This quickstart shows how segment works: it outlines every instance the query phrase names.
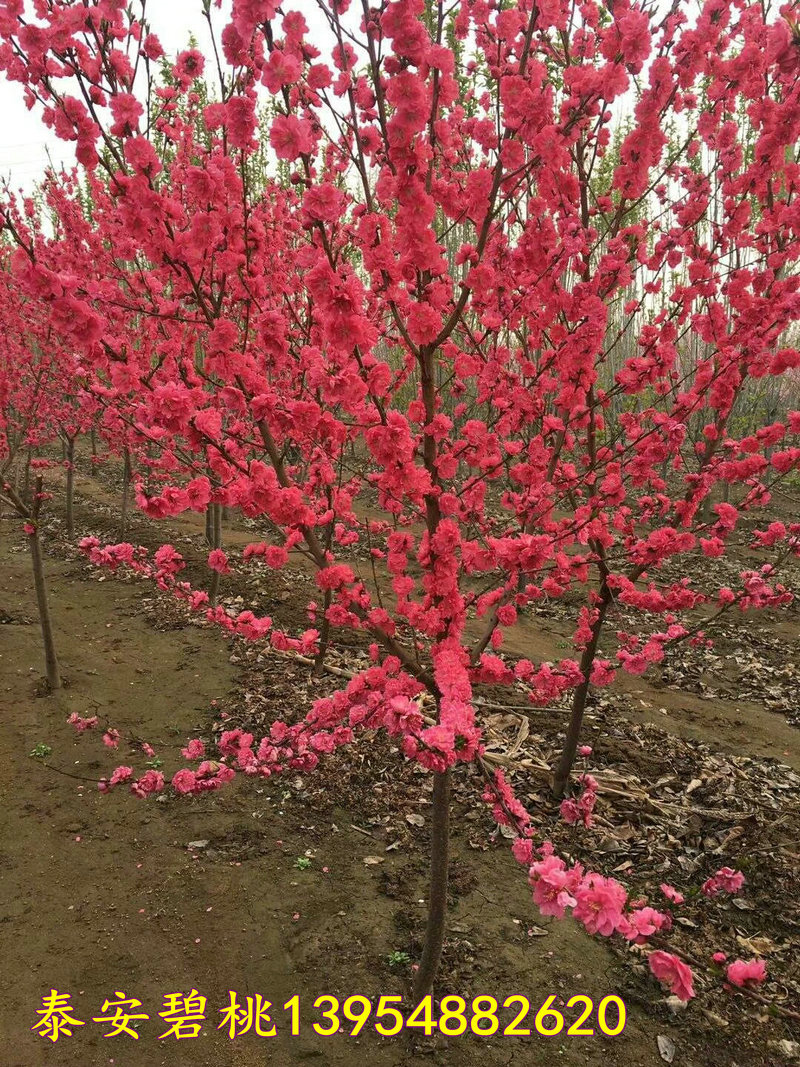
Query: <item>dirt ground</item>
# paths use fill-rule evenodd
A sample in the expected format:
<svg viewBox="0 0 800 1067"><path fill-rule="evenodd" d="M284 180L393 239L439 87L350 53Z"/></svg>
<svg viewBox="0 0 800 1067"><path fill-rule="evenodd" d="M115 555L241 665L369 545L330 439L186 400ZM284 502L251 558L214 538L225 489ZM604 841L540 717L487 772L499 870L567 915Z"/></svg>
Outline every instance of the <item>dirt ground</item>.
<svg viewBox="0 0 800 1067"><path fill-rule="evenodd" d="M318 782L298 777L237 785L202 798L141 801L121 791L104 798L91 783L127 758L122 750L111 759L95 734L78 735L64 724L69 714L98 715L169 754L191 736L208 736L223 711L236 723L268 721L330 682L312 682L296 664L251 657L219 634L161 608L144 584L101 577L59 542L57 521L51 530L46 561L56 637L67 686L55 695L41 695L41 649L27 555L19 522L0 519L0 795L4 813L0 842L0 1063L5 1067L115 1064L120 1067L334 1064L550 1065L606 1064L633 1067L662 1063L670 1046L678 1067L790 1064L798 1027L738 1000L734 1024L715 1001L674 1013L640 964L587 937L574 923L541 919L505 841L490 836L491 824L457 793L450 924L439 994L527 996L535 1009L548 997L621 995L627 1005L628 1025L619 1037L446 1037L316 1034L318 996L401 994L407 1013L412 959L417 958L424 917L426 831L403 817L425 811L430 784L425 775L406 781L380 740L360 745L358 762L344 770L335 759ZM715 676L686 658L676 681L634 679L615 698L632 730L659 728L681 739L687 759L712 759L715 751L770 758L777 777L800 765L800 733L781 710L771 710L738 680L735 630L719 645L720 669ZM277 1037L229 1036L216 1028L233 989L241 999L259 993L272 1002ZM193 989L207 997L206 1020L197 1040L160 1040L165 994ZM30 1030L50 988L70 994L75 1014L87 1024L53 1044ZM118 991L142 1001L141 1039L103 1037L106 1027L91 1021ZM82 478L77 512L80 532L108 532L112 505L94 483ZM757 622L755 644L781 639L766 661L777 671L796 659L796 615L780 631L769 618ZM798 952L794 917L765 931L742 912L735 930L771 938L779 968ZM544 654L562 639L556 622L518 635L530 655ZM617 743L598 703L587 725L611 761ZM158 536L193 544L200 553L199 529L177 522ZM298 994L302 1005L300 1035L292 1038L283 1004ZM271 588L265 594L279 613L292 611L291 597ZM792 678L770 679L781 709ZM53 747L44 764L28 755L41 742ZM778 847L797 849L796 821ZM796 905L796 882L782 890Z"/></svg>

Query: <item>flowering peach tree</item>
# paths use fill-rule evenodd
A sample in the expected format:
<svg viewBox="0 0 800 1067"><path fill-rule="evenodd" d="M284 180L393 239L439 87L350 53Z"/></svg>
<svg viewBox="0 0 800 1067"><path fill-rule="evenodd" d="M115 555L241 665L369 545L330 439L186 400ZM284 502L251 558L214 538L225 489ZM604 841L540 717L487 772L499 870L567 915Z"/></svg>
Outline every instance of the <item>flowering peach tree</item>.
<svg viewBox="0 0 800 1067"><path fill-rule="evenodd" d="M65 445L68 533L72 533L72 490L74 474L74 443L80 429L90 420L91 398L80 397L74 387L75 364L73 354L46 302L24 295L9 269L9 248L0 248L0 329L4 338L0 351L0 500L23 524L32 561L32 573L43 640L47 683L51 691L60 688L61 679L48 603L41 539L41 515L51 494L45 491L45 472L53 463L35 454L61 438ZM18 234L36 229L34 205L29 199L20 214L15 203L9 201L5 217L7 228ZM22 218L27 216L28 224L23 227Z"/></svg>
<svg viewBox="0 0 800 1067"><path fill-rule="evenodd" d="M480 767L495 818L518 832L514 850L546 915L574 914L590 932L642 942L669 929L669 912L631 903L621 883L561 859L542 842L505 776L486 764L475 686L521 690L534 706L571 701L565 746L553 778L557 794L567 791L590 686L609 686L618 670L641 674L679 641L703 642L717 612L785 605L780 565L800 550L800 525L758 520L776 486L800 466L800 412L784 409L750 435L736 437L734 415L754 383L797 369L800 91L800 46L791 3L772 19L756 4L718 0L670 6L588 0L381 0L319 0L298 10L274 0L236 0L211 56L189 48L169 63L136 3L40 0L30 21L21 0L1 0L0 65L59 136L74 143L92 204L80 213L71 181L53 181L49 200L66 224L49 259L23 238L12 256L16 282L56 318L77 355L88 394L146 445L136 502L153 519L222 505L258 521L265 536L243 552L254 565L285 568L294 552L316 571L312 629L291 635L250 611L232 614L181 579L183 560L170 544L154 552L85 539L83 548L97 564L133 567L231 632L323 661L344 630L362 634L372 662L340 691L316 702L299 724L277 721L263 738L229 730L213 754L193 739L170 783L179 794L215 789L238 772L264 777L288 768L307 769L366 730L384 729L434 777L430 911L414 996L429 994L439 965L445 921L451 779L456 770ZM522 612L547 600L574 605L574 655L550 663L508 653L504 641ZM762 559L729 587L669 577L683 558L720 556L744 543ZM650 970L684 1000L693 995L691 970L677 955L656 947ZM162 772L121 766L104 783L147 795L167 787ZM561 809L569 820L590 823L596 783L586 774ZM764 976L738 962L727 977L740 986ZM231 560L217 543L208 566L224 574ZM737 872L722 870L713 891L735 888ZM217 15L202 1L213 34Z"/></svg>

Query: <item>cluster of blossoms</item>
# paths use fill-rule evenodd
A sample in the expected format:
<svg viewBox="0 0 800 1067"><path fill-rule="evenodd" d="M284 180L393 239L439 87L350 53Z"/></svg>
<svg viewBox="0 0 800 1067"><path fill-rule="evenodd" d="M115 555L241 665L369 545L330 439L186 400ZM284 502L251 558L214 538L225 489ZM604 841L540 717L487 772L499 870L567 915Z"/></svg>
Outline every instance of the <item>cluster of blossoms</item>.
<svg viewBox="0 0 800 1067"><path fill-rule="evenodd" d="M99 720L97 716L93 716L84 718L73 712L67 721L71 725L73 725L78 732L83 732L87 730L94 729L99 725Z"/></svg>
<svg viewBox="0 0 800 1067"><path fill-rule="evenodd" d="M400 659L388 657L380 661L379 647L374 643L369 650L374 666L352 681L347 688L333 697L316 701L303 723L288 728L278 722L254 752L250 734L237 746L238 767L247 773L267 776L287 768L309 770L316 766L319 753L328 753L353 740L353 729L386 729L392 736L399 736L403 753L429 769L442 770L458 761L470 762L480 749L480 733L474 727L471 715L465 720L459 703L438 725L423 717L417 699L425 688L403 669ZM232 635L251 640L269 639L273 649L306 655L316 650L319 633L314 628L294 639L274 627L268 616L258 617L246 609L231 617L223 607L208 608L208 595L177 579L185 565L182 556L171 546L162 546L149 563L147 549L121 544L102 547L97 537L85 537L78 543L81 550L94 564L115 570L124 563L136 574L154 580L160 589L168 591ZM443 654L436 668L444 690L448 663Z"/></svg>
<svg viewBox="0 0 800 1067"><path fill-rule="evenodd" d="M578 782L581 787L581 793L577 799L570 797L562 801L560 807L561 816L569 825L574 825L580 822L588 829L592 824L592 816L597 800L597 792L598 784L596 779L589 773L584 773L579 777Z"/></svg>
<svg viewBox="0 0 800 1067"><path fill-rule="evenodd" d="M636 945L645 945L655 935L669 932L672 926L672 913L656 909L641 900L630 900L628 892L618 880L585 869L580 863L568 864L557 854L549 841L534 845L530 815L519 802L502 772L496 771L492 784L487 786L484 796L493 806L494 817L500 824L513 826L519 834L512 847L515 859L527 868L534 901L543 915L563 918L568 911L590 934L608 937L619 935ZM692 968L678 956L660 949L648 952L648 964L654 976L683 1002L695 997ZM767 979L763 961L737 961L727 968L728 982L740 987L753 987ZM715 885L715 892L737 893L744 883L744 875L725 867L716 872L701 888L708 895L706 886ZM659 889L675 908L684 903L684 895L665 882ZM715 954L714 962L723 962L724 954ZM592 781L592 792L596 791L596 782L587 775Z"/></svg>
<svg viewBox="0 0 800 1067"><path fill-rule="evenodd" d="M733 985L742 988L753 988L764 982L767 976L765 963L761 960L755 960L747 961L737 960L727 966L726 973L727 980Z"/></svg>
<svg viewBox="0 0 800 1067"><path fill-rule="evenodd" d="M745 881L744 876L741 872L736 872L728 867L723 867L703 883L700 892L709 897L715 897L721 893L734 894L738 893Z"/></svg>

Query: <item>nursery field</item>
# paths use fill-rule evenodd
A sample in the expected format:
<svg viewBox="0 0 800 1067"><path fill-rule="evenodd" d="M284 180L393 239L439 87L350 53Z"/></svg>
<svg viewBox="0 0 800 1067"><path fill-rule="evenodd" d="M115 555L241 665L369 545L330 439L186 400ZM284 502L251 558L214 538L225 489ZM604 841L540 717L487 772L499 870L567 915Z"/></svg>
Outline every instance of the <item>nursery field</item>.
<svg viewBox="0 0 800 1067"><path fill-rule="evenodd" d="M0 1067L302 1067L507 1067L800 1067L800 0L212 0L0 0L0 977Z"/></svg>
<svg viewBox="0 0 800 1067"><path fill-rule="evenodd" d="M711 986L686 1007L654 985L639 949L594 941L574 921L542 917L533 904L525 877L480 798L482 783L469 768L455 778L449 917L437 995L527 997L535 1010L550 996L622 997L629 1021L620 1036L582 1036L426 1035L420 1030L380 1039L369 1024L359 1035L320 1036L317 997L400 995L405 1015L411 1012L410 983L424 928L431 775L398 757L388 737L376 734L353 754L324 757L315 773L236 782L217 793L138 799L126 792L99 794L95 782L126 757L124 742L112 758L93 733L77 734L65 724L69 714L94 715L167 755L191 737L212 738L237 725L258 735L276 718L299 721L315 698L337 689L366 656L358 643L332 654L320 678L300 658L226 635L138 577L98 571L66 540L57 493L43 531L51 605L65 688L49 695L42 683L41 646L24 534L8 514L0 524L0 682L3 828L0 849L2 988L0 1039L3 1066L207 1064L467 1064L774 1065L796 1062L800 1053L800 842L800 724L797 608L722 618L713 650L679 649L644 677L627 676L589 703L584 737L594 751L582 764L600 783L595 823L589 831L565 825L547 786L567 712L487 706L487 752L503 765L541 830L567 856L616 875L633 893L656 904L660 882L685 891L725 865L745 872L746 884L737 896L710 899L688 892L671 937L685 958L707 962L713 952L766 960L769 978L759 997ZM310 577L299 558L278 573L239 568L222 580L221 604L269 612L282 626L301 628ZM113 541L118 523L118 477L108 469L90 477L87 463L76 484L75 531ZM133 515L128 540L153 547L169 540L187 557L189 578L202 575L207 552L201 520L191 515L155 524ZM538 607L508 632L510 650L537 657L557 656L570 631L556 604ZM229 1036L219 1022L232 993L271 1000L276 1037ZM165 994L192 989L208 998L198 1038L160 1040ZM45 993L69 993L78 1025L54 1044L31 1030ZM102 1004L120 995L141 1000L140 1038L103 1038ZM228 547L254 540L253 525L234 521L223 530ZM292 1037L285 1002L300 996L300 1033ZM53 750L42 760L29 755L41 743ZM515 1012L501 1011L501 1029Z"/></svg>

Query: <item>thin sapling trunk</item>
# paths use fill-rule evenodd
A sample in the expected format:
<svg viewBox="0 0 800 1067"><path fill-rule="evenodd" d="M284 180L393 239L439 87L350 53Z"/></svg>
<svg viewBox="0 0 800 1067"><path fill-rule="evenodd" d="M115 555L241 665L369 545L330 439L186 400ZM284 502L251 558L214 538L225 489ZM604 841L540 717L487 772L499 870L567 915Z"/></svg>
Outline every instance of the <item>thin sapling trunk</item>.
<svg viewBox="0 0 800 1067"><path fill-rule="evenodd" d="M441 959L446 921L449 856L451 773L449 767L446 771L434 773L431 835L430 878L427 923L422 958L414 980L413 997L415 1005L432 993Z"/></svg>
<svg viewBox="0 0 800 1067"><path fill-rule="evenodd" d="M126 448L124 453L123 481L121 515L120 530L120 539L124 542L127 532L127 522L129 502L129 496L131 477L131 466L129 450Z"/></svg>
<svg viewBox="0 0 800 1067"><path fill-rule="evenodd" d="M72 540L74 536L74 473L75 441L75 437L67 437L66 444L66 462L67 466L66 475L66 530L68 539Z"/></svg>
<svg viewBox="0 0 800 1067"><path fill-rule="evenodd" d="M43 640L47 683L52 692L61 688L61 676L56 652L45 579L41 546L37 526L32 524L33 532L28 534L37 604Z"/></svg>
<svg viewBox="0 0 800 1067"><path fill-rule="evenodd" d="M570 722L560 758L554 772L553 792L556 797L562 797L574 763L581 733L586 703L590 687L590 677L593 663L596 656L601 632L611 599L611 595L607 585L602 584L597 618L591 628L591 636L580 661L580 669L584 679L575 691L572 702Z"/></svg>
<svg viewBox="0 0 800 1067"><path fill-rule="evenodd" d="M329 646L330 636L330 623L327 614L331 604L332 596L331 590L326 590L324 595L322 620L320 625L318 650L315 659L313 674L316 678L323 674L326 654Z"/></svg>
<svg viewBox="0 0 800 1067"><path fill-rule="evenodd" d="M214 504L209 504L205 513L205 539L209 548L213 548L214 524L214 517L213 519L214 508Z"/></svg>
<svg viewBox="0 0 800 1067"><path fill-rule="evenodd" d="M34 498L31 504L27 504L11 486L7 484L0 486L3 498L9 502L24 522L31 558L35 592L43 642L47 682L51 692L61 688L62 683L53 634L53 630L44 572L43 557L39 535L39 518L42 504L43 486L43 479L40 475L36 480Z"/></svg>
<svg viewBox="0 0 800 1067"><path fill-rule="evenodd" d="M210 509L212 512L212 549L220 549L222 546L222 505L218 504L213 504ZM210 604L214 608L217 604L219 593L221 575L219 571L213 570L208 592Z"/></svg>

